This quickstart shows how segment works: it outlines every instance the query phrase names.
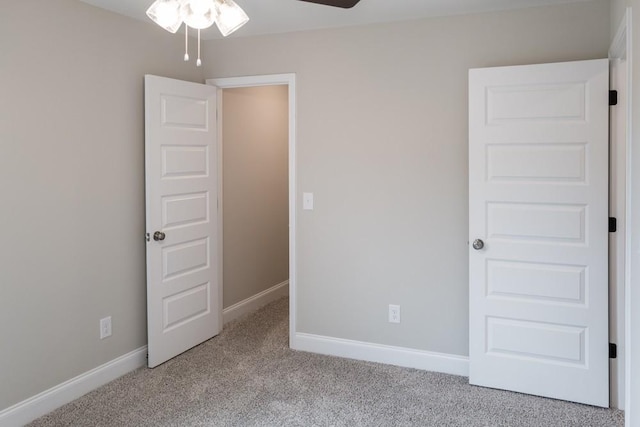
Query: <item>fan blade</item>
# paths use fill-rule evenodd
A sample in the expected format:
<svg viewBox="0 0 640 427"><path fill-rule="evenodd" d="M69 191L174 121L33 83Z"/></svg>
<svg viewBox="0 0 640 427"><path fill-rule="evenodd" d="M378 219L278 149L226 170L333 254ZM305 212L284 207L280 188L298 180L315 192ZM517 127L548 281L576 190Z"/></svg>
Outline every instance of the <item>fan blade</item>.
<svg viewBox="0 0 640 427"><path fill-rule="evenodd" d="M300 0L303 1L330 6L344 8L351 8L355 6L360 0Z"/></svg>

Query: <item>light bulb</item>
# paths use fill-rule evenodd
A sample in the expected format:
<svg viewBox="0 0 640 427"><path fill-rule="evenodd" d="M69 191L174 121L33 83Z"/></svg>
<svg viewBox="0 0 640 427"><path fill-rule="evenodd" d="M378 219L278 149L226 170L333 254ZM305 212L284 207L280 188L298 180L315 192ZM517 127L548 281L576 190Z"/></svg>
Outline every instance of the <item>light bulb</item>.
<svg viewBox="0 0 640 427"><path fill-rule="evenodd" d="M215 18L215 6L213 0L185 0L182 4L180 11L183 21L189 26L196 29L204 29L213 25Z"/></svg>
<svg viewBox="0 0 640 427"><path fill-rule="evenodd" d="M202 15L207 13L210 8L210 5L211 1L205 0L192 0L189 2L190 6L193 13L197 15Z"/></svg>
<svg viewBox="0 0 640 427"><path fill-rule="evenodd" d="M164 2L159 4L156 12L157 14L158 24L163 27L170 26L175 19L175 13L176 11L171 2Z"/></svg>
<svg viewBox="0 0 640 427"><path fill-rule="evenodd" d="M232 0L215 0L215 22L223 36L226 36L232 33L241 27L249 21L249 18L245 12Z"/></svg>
<svg viewBox="0 0 640 427"><path fill-rule="evenodd" d="M180 0L156 0L148 9L146 12L147 16L157 24L171 33L176 33L182 22L182 18L180 12Z"/></svg>

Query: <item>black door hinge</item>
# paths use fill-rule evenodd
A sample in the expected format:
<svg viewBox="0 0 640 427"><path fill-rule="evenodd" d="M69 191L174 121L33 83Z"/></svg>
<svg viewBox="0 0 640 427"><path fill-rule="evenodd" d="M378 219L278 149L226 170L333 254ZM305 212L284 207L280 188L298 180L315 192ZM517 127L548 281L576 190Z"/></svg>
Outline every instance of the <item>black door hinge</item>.
<svg viewBox="0 0 640 427"><path fill-rule="evenodd" d="M614 217L609 217L608 230L610 232L616 232L617 230L617 219Z"/></svg>
<svg viewBox="0 0 640 427"><path fill-rule="evenodd" d="M618 358L617 357L617 345L613 343L609 343L609 358L614 359Z"/></svg>
<svg viewBox="0 0 640 427"><path fill-rule="evenodd" d="M609 93L609 104L610 106L614 106L618 104L618 94L617 90L610 90Z"/></svg>

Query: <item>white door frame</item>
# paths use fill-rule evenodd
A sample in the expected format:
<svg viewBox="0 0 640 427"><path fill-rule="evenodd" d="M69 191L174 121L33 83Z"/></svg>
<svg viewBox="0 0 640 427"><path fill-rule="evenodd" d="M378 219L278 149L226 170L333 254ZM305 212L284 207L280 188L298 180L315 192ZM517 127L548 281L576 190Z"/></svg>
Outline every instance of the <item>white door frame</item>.
<svg viewBox="0 0 640 427"><path fill-rule="evenodd" d="M624 287L625 307L624 335L625 377L624 391L625 425L628 427L640 425L639 416L635 414L633 402L637 401L639 397L632 394L632 390L638 390L639 384L632 385L632 382L638 383L640 379L632 371L632 358L638 359L637 353L632 346L632 333L639 329L637 314L640 309L640 302L637 295L632 294L632 284L636 289L640 278L631 276L633 259L632 242L633 227L639 225L633 223L632 188L632 166L634 158L632 148L632 81L631 8L628 7L620 24L609 51L609 60L626 59L626 85L625 92L626 105L620 105L619 108L624 108L626 117L626 133L624 141L616 140L611 143L616 144L625 144L626 150L626 168L624 180L626 184L626 188L624 196L626 204L625 215L625 275ZM636 361L636 367L640 361ZM635 331L632 326L636 326Z"/></svg>
<svg viewBox="0 0 640 427"><path fill-rule="evenodd" d="M627 239L629 233L626 202L627 198L627 161L628 157L626 135L627 107L628 94L626 88L627 76L626 47L626 31L622 25L609 52L610 70L610 88L619 92L618 105L611 108L610 123L610 159L611 163L610 180L610 216L617 218L618 228L617 232L610 235L610 341L618 345L618 358L611 361L611 406L621 409L625 409L625 372L626 356L625 333L625 290Z"/></svg>
<svg viewBox="0 0 640 427"><path fill-rule="evenodd" d="M288 85L289 128L288 137L288 172L289 194L289 306L289 344L291 348L296 348L295 341L296 331L296 204L296 73L263 75L207 79L205 83L217 86L220 90L230 88L281 85ZM219 236L222 236L223 225L222 204L223 197L222 186L223 182L222 177L222 126L218 126L218 174L218 192L220 202L218 228ZM223 286L222 276L223 272L222 257L220 255L218 268L219 274L219 282ZM219 92L218 101L218 114L222 111L222 97ZM222 237L219 241L219 253L222 254Z"/></svg>

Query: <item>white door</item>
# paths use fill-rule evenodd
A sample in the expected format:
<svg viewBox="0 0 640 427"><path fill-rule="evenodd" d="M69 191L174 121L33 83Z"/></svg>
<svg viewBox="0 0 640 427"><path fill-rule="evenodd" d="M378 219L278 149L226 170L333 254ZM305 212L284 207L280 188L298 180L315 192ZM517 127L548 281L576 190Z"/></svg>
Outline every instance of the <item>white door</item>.
<svg viewBox="0 0 640 427"><path fill-rule="evenodd" d="M609 406L608 313L608 59L577 62L469 70L469 105L470 323L470 383L605 407Z"/></svg>
<svg viewBox="0 0 640 427"><path fill-rule="evenodd" d="M217 243L217 194L216 87L147 75L145 79L145 167L146 191L147 274L148 366L154 367L219 333L222 325L221 291L217 271L218 262Z"/></svg>

